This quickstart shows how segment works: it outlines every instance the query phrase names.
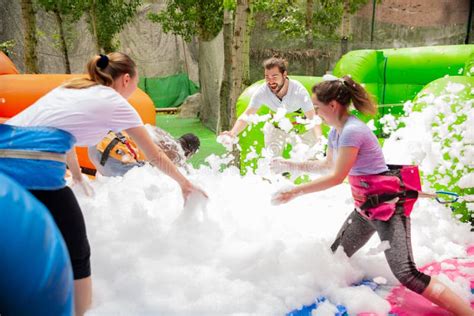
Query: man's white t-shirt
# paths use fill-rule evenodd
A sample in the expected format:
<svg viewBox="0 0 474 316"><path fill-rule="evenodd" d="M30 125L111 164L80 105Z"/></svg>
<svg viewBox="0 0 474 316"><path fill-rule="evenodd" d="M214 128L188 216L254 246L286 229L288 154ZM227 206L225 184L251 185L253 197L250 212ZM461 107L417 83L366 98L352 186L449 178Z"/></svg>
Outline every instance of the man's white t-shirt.
<svg viewBox="0 0 474 316"><path fill-rule="evenodd" d="M37 126L52 127L66 131L76 137L76 146L94 146L104 138L110 130L117 132L130 128L142 126L143 122L135 109L130 105L128 101L112 88L102 85L97 85L89 88L81 89L73 89L61 87L56 88L39 99L35 103L6 122L6 124L25 127Z"/></svg>
<svg viewBox="0 0 474 316"><path fill-rule="evenodd" d="M281 100L273 93L266 83L262 84L253 95L249 103L249 108L258 109L263 105L267 106L276 113L279 108L285 108L287 113L294 112L300 109L302 109L305 113L313 109L313 105L309 93L300 82L290 79L287 93Z"/></svg>

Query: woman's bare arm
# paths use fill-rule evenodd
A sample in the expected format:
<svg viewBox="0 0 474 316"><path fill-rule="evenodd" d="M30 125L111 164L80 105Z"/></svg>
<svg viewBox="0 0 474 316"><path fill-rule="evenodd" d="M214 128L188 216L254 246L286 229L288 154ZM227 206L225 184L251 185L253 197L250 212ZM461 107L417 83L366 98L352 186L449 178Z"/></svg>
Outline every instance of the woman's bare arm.
<svg viewBox="0 0 474 316"><path fill-rule="evenodd" d="M321 177L309 183L301 185L277 194L274 198L274 200L280 203L285 203L296 197L306 194L314 192L322 191L342 183L349 173L356 160L359 149L355 147L341 147L339 150L338 157L333 172L327 175Z"/></svg>
<svg viewBox="0 0 474 316"><path fill-rule="evenodd" d="M170 159L166 155L153 141L144 126L137 127L128 129L125 131L129 134L145 155L148 161L173 179L180 185L183 192L183 196L186 200L189 195L193 192L199 192L207 197L206 193L193 185L176 167Z"/></svg>

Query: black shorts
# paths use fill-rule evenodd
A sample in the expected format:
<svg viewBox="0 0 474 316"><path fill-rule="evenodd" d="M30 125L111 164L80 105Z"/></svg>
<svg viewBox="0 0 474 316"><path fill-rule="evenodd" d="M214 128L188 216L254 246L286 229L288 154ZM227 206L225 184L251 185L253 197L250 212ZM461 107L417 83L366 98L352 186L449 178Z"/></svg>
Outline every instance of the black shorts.
<svg viewBox="0 0 474 316"><path fill-rule="evenodd" d="M74 280L82 279L91 276L90 259L90 249L89 242L87 238L86 229L83 215L72 190L68 187L57 190L29 190L33 195L48 208L65 241L69 254L72 266L74 276Z"/></svg>

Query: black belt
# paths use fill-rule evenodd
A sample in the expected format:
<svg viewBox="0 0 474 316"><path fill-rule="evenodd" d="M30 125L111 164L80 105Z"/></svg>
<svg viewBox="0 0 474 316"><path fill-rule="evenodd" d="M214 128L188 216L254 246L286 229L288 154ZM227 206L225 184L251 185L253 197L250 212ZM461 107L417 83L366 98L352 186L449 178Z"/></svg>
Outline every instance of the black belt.
<svg viewBox="0 0 474 316"><path fill-rule="evenodd" d="M412 190L406 190L408 191L404 191L393 193L387 193L372 195L368 195L366 200L359 208L362 210L364 210L377 207L381 204L396 199L394 198L399 198L404 200L407 199L417 199L418 197L418 191Z"/></svg>

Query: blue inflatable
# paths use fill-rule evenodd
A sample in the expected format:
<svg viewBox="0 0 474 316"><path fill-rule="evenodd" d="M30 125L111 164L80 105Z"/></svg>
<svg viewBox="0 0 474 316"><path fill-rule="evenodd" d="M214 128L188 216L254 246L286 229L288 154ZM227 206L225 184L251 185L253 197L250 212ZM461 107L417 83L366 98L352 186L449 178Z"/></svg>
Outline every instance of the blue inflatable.
<svg viewBox="0 0 474 316"><path fill-rule="evenodd" d="M48 127L24 127L12 126L5 124L0 124L0 153L5 150L15 151L21 153L38 152L58 154L64 155L72 148L76 140L74 136L67 132L59 129ZM16 181L25 188L35 190L53 190L62 188L66 186L65 176L66 170L66 165L65 161L44 160L35 158L22 158L2 157L0 154L0 172L5 174Z"/></svg>
<svg viewBox="0 0 474 316"><path fill-rule="evenodd" d="M73 276L70 261L65 243L48 210L29 193L17 183L0 172L0 315L73 315Z"/></svg>
<svg viewBox="0 0 474 316"><path fill-rule="evenodd" d="M324 296L320 294L314 301L311 305L304 305L302 308L294 310L291 312L286 314L286 316L311 316L314 310L317 310L320 305L329 300ZM366 286L375 291L378 286L375 282L371 280L364 279L352 285L353 286ZM333 316L348 316L347 308L344 305L336 304L337 311Z"/></svg>
<svg viewBox="0 0 474 316"><path fill-rule="evenodd" d="M327 299L325 296L320 296L315 299L315 302L310 305L306 305L301 308L302 309L295 310L287 314L286 316L311 316L313 312L313 310L317 310L320 305L324 303ZM345 306L341 305L337 305L336 307L338 311L333 315L337 316L348 316L347 310Z"/></svg>

